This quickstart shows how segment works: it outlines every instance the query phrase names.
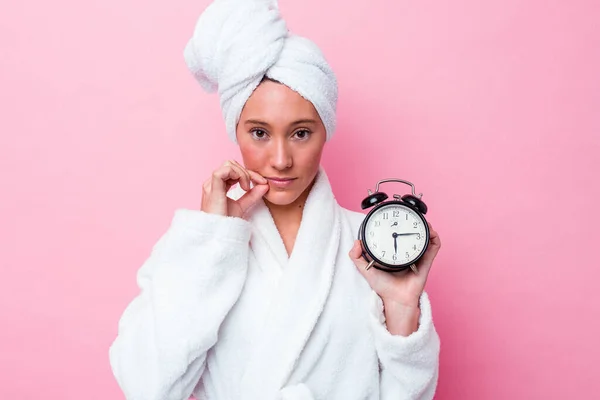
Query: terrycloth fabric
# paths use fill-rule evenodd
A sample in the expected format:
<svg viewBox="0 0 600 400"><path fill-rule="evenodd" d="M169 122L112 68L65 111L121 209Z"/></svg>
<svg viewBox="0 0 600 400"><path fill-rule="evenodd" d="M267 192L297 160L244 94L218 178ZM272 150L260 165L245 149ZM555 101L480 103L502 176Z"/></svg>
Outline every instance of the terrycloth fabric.
<svg viewBox="0 0 600 400"><path fill-rule="evenodd" d="M184 58L188 67L203 88L209 92L218 91L227 133L232 141L236 142L236 127L243 107L255 88L265 76L281 82L297 92L314 105L326 129L328 140L335 132L338 89L335 75L318 46L309 39L289 33L287 26L280 14L276 0L215 0L204 11L197 20L193 34L184 48Z"/></svg>
<svg viewBox="0 0 600 400"><path fill-rule="evenodd" d="M385 326L381 301L357 270L348 255L364 215L342 208L335 200L325 172L322 168L307 200L293 252L289 258L265 202L259 202L245 219L212 215L197 210L177 209L170 226L138 273L140 292L126 308L119 322L118 334L110 349L110 363L117 381L128 400L185 400L192 392L197 399L240 400L432 399L437 385L440 342L432 320L431 306L427 294L423 293L420 300L421 313L418 330L407 337L390 335Z"/></svg>

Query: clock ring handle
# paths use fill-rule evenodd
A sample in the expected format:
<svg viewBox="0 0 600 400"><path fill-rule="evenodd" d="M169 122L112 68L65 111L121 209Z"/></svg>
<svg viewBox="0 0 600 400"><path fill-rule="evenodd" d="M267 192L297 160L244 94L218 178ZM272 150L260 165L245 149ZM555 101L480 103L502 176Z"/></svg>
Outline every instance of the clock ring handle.
<svg viewBox="0 0 600 400"><path fill-rule="evenodd" d="M414 184L408 181L400 179L392 178L389 179L385 179L378 181L376 187L375 191L379 193L379 185L386 182L397 182L406 184L410 186L411 186L413 196L416 196L420 199L423 195L421 192L418 196L415 192L415 188ZM369 194L371 194L370 190L369 189Z"/></svg>

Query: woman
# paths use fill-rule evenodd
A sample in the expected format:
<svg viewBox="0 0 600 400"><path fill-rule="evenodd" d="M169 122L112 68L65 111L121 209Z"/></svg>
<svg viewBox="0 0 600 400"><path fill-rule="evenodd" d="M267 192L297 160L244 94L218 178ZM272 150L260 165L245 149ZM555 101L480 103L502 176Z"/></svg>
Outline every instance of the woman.
<svg viewBox="0 0 600 400"><path fill-rule="evenodd" d="M204 184L201 210L176 209L172 223L137 274L140 293L128 306L120 319L118 334L110 349L110 363L117 381L128 400L185 400L192 394L199 399L432 399L437 385L440 342L432 321L431 307L423 286L440 245L439 235L431 228L431 244L415 272L391 274L372 268L367 271L356 236L364 215L342 208L335 200L326 174L320 164L323 147L335 131L336 79L316 45L307 40L289 33L274 3L254 0L217 0L204 11L185 50L186 63L205 90L218 90L228 133L240 148L244 164L231 160L218 167Z"/></svg>

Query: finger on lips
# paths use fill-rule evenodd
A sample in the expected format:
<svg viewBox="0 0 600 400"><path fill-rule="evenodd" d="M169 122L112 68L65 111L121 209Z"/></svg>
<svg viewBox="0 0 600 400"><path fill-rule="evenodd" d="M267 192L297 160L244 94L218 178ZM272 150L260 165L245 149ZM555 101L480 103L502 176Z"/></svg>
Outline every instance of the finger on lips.
<svg viewBox="0 0 600 400"><path fill-rule="evenodd" d="M266 184L268 183L267 179L262 176L254 171L248 170L249 173L253 181L258 184Z"/></svg>
<svg viewBox="0 0 600 400"><path fill-rule="evenodd" d="M245 172L248 178L248 180L258 184L267 184L268 182L266 179L256 172L246 168L240 165L239 163L235 162L238 167L243 171Z"/></svg>
<svg viewBox="0 0 600 400"><path fill-rule="evenodd" d="M243 179L240 184L244 190L249 191L250 189L250 183L253 182L260 185L263 184L267 184L268 182L265 178L256 172L246 168L236 161L234 160L228 160L228 164L230 165L238 171L245 176L245 182Z"/></svg>
<svg viewBox="0 0 600 400"><path fill-rule="evenodd" d="M228 210L222 210L223 206L224 197L231 187L238 183L242 189L248 192L238 200L238 204L243 212L263 197L269 189L268 181L258 173L247 169L234 160L227 160L218 168L214 170L211 177L204 182L203 187L202 205L201 209L206 211L220 214ZM256 183L254 188L251 186L252 182Z"/></svg>

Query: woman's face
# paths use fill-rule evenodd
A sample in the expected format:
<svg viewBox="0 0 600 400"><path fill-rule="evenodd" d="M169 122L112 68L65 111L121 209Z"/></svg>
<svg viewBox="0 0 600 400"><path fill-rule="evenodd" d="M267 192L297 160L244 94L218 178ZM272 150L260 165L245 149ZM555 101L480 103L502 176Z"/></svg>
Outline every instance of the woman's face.
<svg viewBox="0 0 600 400"><path fill-rule="evenodd" d="M314 106L296 92L284 85L273 81L265 80L257 87L244 106L236 131L237 138L245 167L262 175L269 181L269 190L264 197L268 202L278 205L289 205L299 198L312 183L318 171L321 157L326 138L325 128Z"/></svg>

